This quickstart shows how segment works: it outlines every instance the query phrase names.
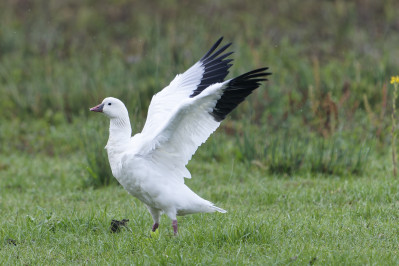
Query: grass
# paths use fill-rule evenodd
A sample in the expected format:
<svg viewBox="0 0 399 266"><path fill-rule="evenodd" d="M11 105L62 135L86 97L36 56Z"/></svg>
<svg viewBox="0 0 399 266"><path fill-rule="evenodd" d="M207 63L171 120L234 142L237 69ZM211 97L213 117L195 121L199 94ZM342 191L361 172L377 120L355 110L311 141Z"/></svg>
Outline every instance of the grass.
<svg viewBox="0 0 399 266"><path fill-rule="evenodd" d="M398 180L391 177L391 103L393 91L389 81L399 67L397 1L257 1L250 4L238 1L95 1L7 1L0 1L0 222L0 264L203 264L208 265L233 264L331 264L335 265L398 264ZM159 233L150 236L151 218L143 204L126 193L112 178L104 149L108 132L108 123L105 117L90 114L87 109L97 104L106 96L120 97L127 105L134 132L139 132L145 121L147 108L153 94L194 63L222 34L232 44L234 63L229 78L258 67L270 66L273 74L267 84L256 91L222 125L198 151L188 166L194 178L185 182L198 194L228 210L227 214L199 214L179 218L180 236L173 237L169 219L163 216ZM129 219L128 227L115 234L108 232L112 219Z"/></svg>
<svg viewBox="0 0 399 266"><path fill-rule="evenodd" d="M2 176L6 182L1 185L0 264L132 264L163 264L167 263L202 264L282 264L293 263L306 264L313 260L318 264L394 264L398 259L397 246L399 241L396 226L399 216L397 212L398 180L389 178L389 167L380 161L373 166L373 170L365 177L327 177L309 174L282 178L278 175L266 175L257 165L248 169L241 163L193 162L189 167L196 174L192 180L187 181L188 185L205 198L213 200L220 206L228 210L228 214L200 214L179 218L180 237L173 237L170 221L166 216L162 218L159 236L150 238L152 220L143 204L129 195L119 186L110 186L99 189L84 189L81 184L78 164L81 156L73 156L67 160L59 159L44 160L30 156L18 156L18 160L2 157ZM111 219L130 219L128 226L130 230L122 229L120 233L110 234L109 229ZM15 241L15 245L7 242L11 239Z"/></svg>

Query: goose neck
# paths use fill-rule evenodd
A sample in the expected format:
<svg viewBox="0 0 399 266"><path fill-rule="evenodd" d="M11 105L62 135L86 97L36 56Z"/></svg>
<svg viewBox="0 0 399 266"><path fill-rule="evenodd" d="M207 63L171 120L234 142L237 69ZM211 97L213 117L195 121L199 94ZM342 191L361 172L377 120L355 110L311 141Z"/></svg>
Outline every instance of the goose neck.
<svg viewBox="0 0 399 266"><path fill-rule="evenodd" d="M117 144L126 143L126 141L130 139L131 135L131 127L129 119L123 118L112 118L110 121L110 133L108 143Z"/></svg>

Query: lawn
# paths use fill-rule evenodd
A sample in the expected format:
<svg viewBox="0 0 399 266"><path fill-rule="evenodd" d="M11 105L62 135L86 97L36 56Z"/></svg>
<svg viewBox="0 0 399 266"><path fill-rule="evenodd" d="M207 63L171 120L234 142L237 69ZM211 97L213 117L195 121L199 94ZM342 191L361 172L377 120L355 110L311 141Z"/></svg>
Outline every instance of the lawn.
<svg viewBox="0 0 399 266"><path fill-rule="evenodd" d="M150 235L152 220L143 204L130 196L119 186L110 186L97 189L83 189L79 177L81 156L45 159L38 157L21 155L8 158L2 156L1 219L1 236L0 264L164 264L168 263L201 264L283 264L294 263L305 264L313 262L321 264L395 264L398 259L398 209L399 183L390 177L389 166L381 160L373 165L373 170L363 177L328 177L317 175L297 175L291 176L269 175L254 165L249 167L241 163L195 162L189 165L195 177L186 183L200 195L215 202L220 206L228 210L227 214L200 214L179 218L180 231L178 237L174 237L170 221L167 217L163 217L158 235ZM119 233L109 233L111 219L129 219L128 228L122 228Z"/></svg>
<svg viewBox="0 0 399 266"><path fill-rule="evenodd" d="M389 77L399 74L399 33L398 4L394 1L260 1L249 4L241 1L205 1L201 3L185 1L50 1L6 1L0 4L0 265L115 264L202 264L206 265L235 264L269 265L274 264L392 265L398 263L399 179L392 176L392 152L391 120L393 92ZM188 166L193 178L185 182L192 190L229 212L178 217L179 235L174 237L170 220L164 215L157 233L151 233L152 219L145 206L116 183L111 174L104 149L108 135L108 120L87 110L107 96L118 97L127 104L134 132L139 132L144 124L148 105L153 95L200 58L222 34L225 43L232 42L234 63L229 78L258 67L269 66L274 75L223 122L221 126L197 152ZM118 233L110 233L112 219L130 221Z"/></svg>

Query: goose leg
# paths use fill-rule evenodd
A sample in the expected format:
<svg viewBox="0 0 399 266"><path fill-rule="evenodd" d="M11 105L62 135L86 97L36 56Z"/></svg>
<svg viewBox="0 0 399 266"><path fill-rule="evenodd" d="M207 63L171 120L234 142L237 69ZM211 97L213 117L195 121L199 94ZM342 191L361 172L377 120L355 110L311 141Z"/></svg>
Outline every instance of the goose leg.
<svg viewBox="0 0 399 266"><path fill-rule="evenodd" d="M153 219L154 224L153 224L152 228L152 232L155 232L158 227L159 227L160 215L161 211L158 209L153 208L149 206L147 206L147 208L149 211Z"/></svg>
<svg viewBox="0 0 399 266"><path fill-rule="evenodd" d="M178 233L178 227L177 220L173 220L172 223L174 233L175 237Z"/></svg>
<svg viewBox="0 0 399 266"><path fill-rule="evenodd" d="M158 227L159 227L159 223L154 222L153 226L152 227L152 232L155 232Z"/></svg>
<svg viewBox="0 0 399 266"><path fill-rule="evenodd" d="M175 209L170 209L165 212L168 217L172 220L172 224L174 235L175 236L177 236L178 232L178 227L176 213L177 213Z"/></svg>

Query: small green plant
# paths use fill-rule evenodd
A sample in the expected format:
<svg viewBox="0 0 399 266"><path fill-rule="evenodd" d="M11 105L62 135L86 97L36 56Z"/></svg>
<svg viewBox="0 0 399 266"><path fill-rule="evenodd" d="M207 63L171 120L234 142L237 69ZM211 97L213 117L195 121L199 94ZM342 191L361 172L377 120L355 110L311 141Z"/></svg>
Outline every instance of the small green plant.
<svg viewBox="0 0 399 266"><path fill-rule="evenodd" d="M306 159L307 167L310 171L310 172L334 175L353 174L358 175L363 173L366 166L370 149L365 145L349 139L345 139L340 136L332 137L328 139L321 139L312 143Z"/></svg>
<svg viewBox="0 0 399 266"><path fill-rule="evenodd" d="M249 164L258 157L257 145L258 146L259 145L256 138L246 131L244 131L242 135L237 133L236 136L236 141L238 149L236 150L235 154L237 159L238 159Z"/></svg>
<svg viewBox="0 0 399 266"><path fill-rule="evenodd" d="M269 144L265 146L264 152L266 156L269 169L270 173L276 173L278 174L285 173L290 175L301 168L303 163L306 156L306 149L309 142L308 138L292 138L288 133L284 133L282 137L277 136L271 140Z"/></svg>
<svg viewBox="0 0 399 266"><path fill-rule="evenodd" d="M280 135L283 137L272 137L268 143L264 146L263 157L270 172L278 174L291 174L301 171L333 175L352 174L359 175L363 173L367 164L370 148L364 144L350 138L338 135L325 138L313 136L293 136L287 133Z"/></svg>
<svg viewBox="0 0 399 266"><path fill-rule="evenodd" d="M391 77L391 81L390 83L394 85L394 89L392 103L392 112L391 116L392 120L392 127L391 131L392 141L391 143L392 147L392 156L393 172L393 176L396 177L397 176L396 155L396 146L395 148L396 142L396 124L395 120L396 120L395 116L396 112L396 106L397 90L399 82L399 76L393 76Z"/></svg>

